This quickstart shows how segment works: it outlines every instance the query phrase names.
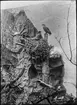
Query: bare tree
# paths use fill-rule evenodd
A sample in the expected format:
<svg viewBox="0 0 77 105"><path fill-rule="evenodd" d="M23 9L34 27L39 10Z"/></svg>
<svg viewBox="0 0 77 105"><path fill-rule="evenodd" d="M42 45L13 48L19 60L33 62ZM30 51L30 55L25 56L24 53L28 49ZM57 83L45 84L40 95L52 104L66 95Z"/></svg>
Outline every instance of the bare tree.
<svg viewBox="0 0 77 105"><path fill-rule="evenodd" d="M66 57L72 64L77 66L77 65L74 61L73 63L72 57L73 59L73 51L77 48L75 48L72 50L70 37L69 28L69 23L70 25L69 19L69 15L71 6L71 2L68 8L67 18L66 23L67 21L67 36L69 44L70 53L70 57L69 58L65 51L61 43L62 37L61 37L58 39L59 34L56 38L56 36L54 36L57 41L59 44L62 50Z"/></svg>

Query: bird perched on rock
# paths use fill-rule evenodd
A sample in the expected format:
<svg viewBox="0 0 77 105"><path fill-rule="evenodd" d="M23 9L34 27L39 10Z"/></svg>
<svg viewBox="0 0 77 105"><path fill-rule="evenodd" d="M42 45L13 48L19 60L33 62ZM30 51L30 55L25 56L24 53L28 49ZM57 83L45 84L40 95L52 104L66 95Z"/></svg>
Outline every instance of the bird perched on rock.
<svg viewBox="0 0 77 105"><path fill-rule="evenodd" d="M52 34L48 27L47 28L45 24L42 24L43 28L46 33L47 34L51 35Z"/></svg>

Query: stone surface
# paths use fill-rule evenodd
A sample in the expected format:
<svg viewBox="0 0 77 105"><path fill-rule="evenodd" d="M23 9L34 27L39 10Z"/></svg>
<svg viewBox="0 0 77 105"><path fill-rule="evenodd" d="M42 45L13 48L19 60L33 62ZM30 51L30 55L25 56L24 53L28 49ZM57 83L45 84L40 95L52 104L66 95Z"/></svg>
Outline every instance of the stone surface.
<svg viewBox="0 0 77 105"><path fill-rule="evenodd" d="M19 31L21 30L23 26L20 24L24 23L24 22L27 17L23 14L23 17L21 14L23 13L20 13L16 11L16 8L15 10L11 9L10 11L9 9L9 12L5 10L4 12L7 12L3 14L5 14L4 18L1 18L5 20L2 24L3 26L2 30L4 30L4 31L2 34L3 38L1 39L3 39L2 43L5 45L7 45L9 49L12 49L13 45L13 37L9 34L7 33L11 32L13 33L14 31ZM22 59L22 57L26 54L24 53L22 54L18 54L17 57L18 57L20 61L18 67L17 65L16 71L12 71L13 74L15 72L16 75L15 76L13 79L18 75L24 66L25 63L25 70L25 71L22 77L17 81L19 85L18 87L21 89L23 86L23 90L24 94L23 93L19 95L18 95L17 99L18 98L16 102L17 104L22 103L26 103L27 100L29 95L33 90L33 85L35 88L36 86L36 82L33 82L31 83L32 87L27 88L29 87L25 86L28 85L29 82L31 82L30 80L28 83L28 70L27 71L26 73L26 69L28 69L29 69L30 68L26 68L27 64L31 64L30 63L26 58ZM36 13L32 16L36 19L34 22L38 28L39 26L39 24L42 22L46 22L49 25L50 29L53 29L53 35L56 35L58 30L61 29L57 27L57 24L55 24L56 22L60 23L62 26L61 30L60 35L65 36L65 31L66 27L65 29L63 28L65 25L65 21L62 20L61 22L61 17L59 22L54 18L56 14L56 17L58 15L60 16L58 17L62 16L62 18L65 16L66 18L66 13L64 15L64 12L63 11L63 15L58 14L57 15L55 11L55 8L52 8L52 13L53 18L49 17L48 18L48 14L43 14L43 11L41 15L40 15L41 17L40 19L38 15L35 15L40 13L40 8L38 8L38 13L37 11L37 7L36 6L32 7L33 9L34 7L33 12ZM71 82L71 81L74 82L75 78L74 79L75 70L75 66L72 65L71 64L67 59L64 59L65 63L65 73L66 71L64 78L67 82L67 80ZM25 22L27 24L26 28L27 27L29 26L29 34L32 38L36 32L37 29L35 27L31 29L32 25L32 24L29 19ZM65 85L67 89L69 94L71 91L75 96L75 91L76 89L74 87L74 85L70 86L72 85L67 85L67 86ZM56 42L53 36L52 35L48 41L49 42L55 44ZM58 71L57 69L57 73L55 73L55 69L53 73L54 75L54 78L55 78L59 77L60 74L63 74L59 72ZM12 29L14 25L13 21L14 23L14 17L15 15L16 17L15 21L18 21L16 22L17 28L14 28L13 32L12 32L11 27ZM66 42L68 41L64 41L64 45L62 42L64 48L66 48L65 50L67 53L69 49L67 48L66 47L67 43ZM8 76L7 74L7 77L5 76L5 80L7 78L7 82L9 81ZM71 88L74 89L74 91L69 90L69 87L73 87ZM51 4L52 6L51 2L50 5L47 5L48 8L51 8ZM66 5L65 7L65 12L67 12L66 11L68 7ZM57 81L57 80L55 80L53 84L58 82ZM37 91L38 91L38 88L34 89ZM42 17L46 19L45 20L43 19L42 21ZM61 9L58 7L57 7L58 8L57 10ZM44 95L46 95L45 92L44 90ZM33 10L30 8L31 12ZM48 11L51 10L51 9L48 9ZM70 67L67 65L71 65L71 66ZM74 36L72 39L74 40ZM3 73L4 75L7 73ZM40 89L41 91L41 88L39 85ZM48 102L47 100L44 102ZM17 12L16 14L13 13ZM25 31L22 32L26 33ZM64 6L61 7L64 8ZM47 8L45 7L44 7L45 9ZM55 13L53 13L54 10ZM39 23L38 26L37 23L38 23ZM6 32L5 29L6 29L7 29ZM45 13L44 9L43 10ZM72 19L74 20L73 17ZM10 30L9 28L10 25ZM26 30L27 31L28 33L28 30ZM58 42L57 45L58 47ZM64 54L63 56L65 57ZM13 62L15 63L14 60ZM14 14L14 16L12 15ZM39 20L41 19L41 21ZM6 37L7 35L7 39ZM73 40L72 42L74 42ZM57 74L56 76L55 74ZM46 93L48 93L47 91ZM5 94L4 96L6 96ZM8 18L5 18L6 17ZM51 20L53 21L50 21ZM72 45L73 47L73 44ZM49 92L50 94L50 91ZM16 94L15 95L16 97Z"/></svg>

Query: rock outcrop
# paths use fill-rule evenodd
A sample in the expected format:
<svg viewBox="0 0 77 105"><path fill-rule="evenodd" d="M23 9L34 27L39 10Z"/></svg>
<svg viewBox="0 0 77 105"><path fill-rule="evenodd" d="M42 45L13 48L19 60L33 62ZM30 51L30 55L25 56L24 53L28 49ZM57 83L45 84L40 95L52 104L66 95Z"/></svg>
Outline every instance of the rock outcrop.
<svg viewBox="0 0 77 105"><path fill-rule="evenodd" d="M14 14L14 13L7 11L9 10L5 10L2 12L2 16L1 23L2 27L1 32L2 30L1 37L1 61L1 101L2 105L6 104L11 105L33 104L37 103L50 104L54 102L56 97L57 96L61 97L66 94L66 90L62 83L63 83L64 69L64 64L62 58L63 57L59 54L53 54L53 56L50 55L50 47L47 42L42 38L38 40L32 39L31 38L36 36L36 35L38 31L26 15L25 11L22 10L17 13ZM59 94L60 92L61 96L59 96Z"/></svg>

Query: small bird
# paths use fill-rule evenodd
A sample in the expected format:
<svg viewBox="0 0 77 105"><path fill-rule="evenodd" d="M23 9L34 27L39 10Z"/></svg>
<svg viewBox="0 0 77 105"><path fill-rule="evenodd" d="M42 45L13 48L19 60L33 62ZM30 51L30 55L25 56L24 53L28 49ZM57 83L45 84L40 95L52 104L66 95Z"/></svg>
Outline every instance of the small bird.
<svg viewBox="0 0 77 105"><path fill-rule="evenodd" d="M43 28L47 35L47 32L50 36L52 34L48 27L47 28L45 24L42 24Z"/></svg>
<svg viewBox="0 0 77 105"><path fill-rule="evenodd" d="M43 38L41 32L42 31L38 31L37 35L38 39L42 39Z"/></svg>

